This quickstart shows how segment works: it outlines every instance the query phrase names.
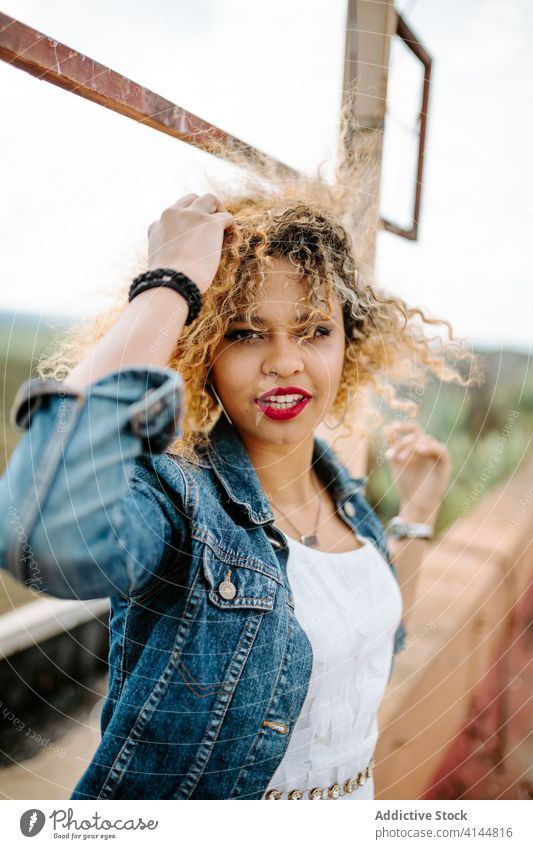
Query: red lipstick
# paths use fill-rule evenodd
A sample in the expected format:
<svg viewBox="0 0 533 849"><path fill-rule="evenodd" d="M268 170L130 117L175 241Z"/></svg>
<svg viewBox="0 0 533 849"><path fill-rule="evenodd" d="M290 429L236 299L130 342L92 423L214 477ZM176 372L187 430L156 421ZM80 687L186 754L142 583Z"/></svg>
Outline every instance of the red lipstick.
<svg viewBox="0 0 533 849"><path fill-rule="evenodd" d="M291 386L287 387L276 387L264 393L255 399L255 403L264 413L268 417L275 420L285 420L294 418L306 407L312 397L308 391L296 386ZM279 407L277 404L268 403L274 398L280 401ZM283 400L283 396L291 396L285 403Z"/></svg>

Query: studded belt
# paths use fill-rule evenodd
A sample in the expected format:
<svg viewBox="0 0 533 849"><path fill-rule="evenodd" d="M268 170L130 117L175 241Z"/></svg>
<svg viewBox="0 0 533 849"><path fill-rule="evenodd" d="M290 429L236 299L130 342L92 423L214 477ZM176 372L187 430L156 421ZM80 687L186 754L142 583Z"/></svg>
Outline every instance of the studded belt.
<svg viewBox="0 0 533 849"><path fill-rule="evenodd" d="M266 791L264 799L335 799L353 792L363 785L368 778L373 774L374 760L373 756L366 768L353 777L348 779L341 784L335 783L328 787L317 787L301 789L295 789L283 792L273 788Z"/></svg>

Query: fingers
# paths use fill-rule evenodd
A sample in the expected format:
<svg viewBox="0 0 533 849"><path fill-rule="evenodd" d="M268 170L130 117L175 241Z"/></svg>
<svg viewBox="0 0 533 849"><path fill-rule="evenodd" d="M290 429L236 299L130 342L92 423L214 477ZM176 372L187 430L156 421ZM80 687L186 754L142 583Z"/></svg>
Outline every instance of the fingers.
<svg viewBox="0 0 533 849"><path fill-rule="evenodd" d="M219 199L214 195L210 193L207 193L201 196L196 195L192 202L196 208L214 215L220 216L220 220L224 227L225 228L234 224L234 216L229 213Z"/></svg>
<svg viewBox="0 0 533 849"><path fill-rule="evenodd" d="M224 230L232 227L235 225L235 219L233 215L229 213L217 198L212 195L205 195L194 203L195 208L200 208L205 211L210 213L223 227ZM216 209L209 209L210 206L214 206L216 202ZM205 197L207 200L203 201Z"/></svg>
<svg viewBox="0 0 533 849"><path fill-rule="evenodd" d="M424 433L419 423L413 420L405 420L407 421L394 422L385 428L386 441L388 445L394 445L397 441L405 436L416 434L421 435Z"/></svg>
<svg viewBox="0 0 533 849"><path fill-rule="evenodd" d="M223 213L219 213L220 217L221 216L220 220L223 225L224 229L231 228L235 226L235 221L234 216L229 213L225 212Z"/></svg>
<svg viewBox="0 0 533 849"><path fill-rule="evenodd" d="M416 441L419 437L419 433L411 433L398 438L396 439L393 447L388 449L385 456L391 456L396 455L398 460L402 460L406 458L411 451Z"/></svg>
<svg viewBox="0 0 533 849"><path fill-rule="evenodd" d="M234 227L235 223L234 216L229 213L217 197L211 193L207 193L201 196L196 193L190 193L177 200L174 204L163 211L161 219L168 215L171 210L184 209L192 206L199 211L211 214L216 217L225 230ZM156 221L150 224L148 228L148 236L150 237L152 229L160 222Z"/></svg>
<svg viewBox="0 0 533 849"><path fill-rule="evenodd" d="M395 456L397 460L403 461L416 451L416 453L435 458L447 457L448 451L446 445L440 442L434 437L428 434L416 432L399 437L395 442L393 447L389 448L384 455L389 458Z"/></svg>
<svg viewBox="0 0 533 849"><path fill-rule="evenodd" d="M224 226L227 226L235 220L227 211L219 199L213 193L206 193L200 196L196 193L189 193L181 198L172 205L171 209L181 208L182 209L194 205L195 208L211 214L224 214L224 216L229 217L224 223Z"/></svg>
<svg viewBox="0 0 533 849"><path fill-rule="evenodd" d="M210 193L207 193L199 197L197 195L196 198L193 202L195 207L200 209L205 212L212 213L224 211L222 205L216 196Z"/></svg>
<svg viewBox="0 0 533 849"><path fill-rule="evenodd" d="M198 198L198 195L195 193L189 193L178 200L173 206L176 207L184 207L188 206L192 203L195 198Z"/></svg>
<svg viewBox="0 0 533 849"><path fill-rule="evenodd" d="M174 204L167 208L162 212L160 220L163 219L163 216L167 216L170 210L183 209L191 205L191 203L199 196L195 193L190 193L177 200ZM152 229L160 222L154 221L149 225L148 230L148 236L150 236Z"/></svg>
<svg viewBox="0 0 533 849"><path fill-rule="evenodd" d="M427 456L432 456L438 459L443 458L449 461L449 454L447 446L443 443L438 442L436 439L430 438L421 445L419 450Z"/></svg>
<svg viewBox="0 0 533 849"><path fill-rule="evenodd" d="M173 209L185 208L194 204L195 207L199 207L203 212L215 212L219 211L220 202L215 195L208 193L200 196L196 193L189 193L176 201L170 208Z"/></svg>
<svg viewBox="0 0 533 849"><path fill-rule="evenodd" d="M414 438L409 440L401 446L401 449L398 455L398 459L403 460L407 458L410 454L415 452L426 455L431 455L435 449L433 441L429 438L421 437L416 443Z"/></svg>
<svg viewBox="0 0 533 849"><path fill-rule="evenodd" d="M421 432L422 430L421 425L416 420L406 420L404 421L394 422L387 427L386 431L389 435L394 436L407 432L411 432L416 431Z"/></svg>

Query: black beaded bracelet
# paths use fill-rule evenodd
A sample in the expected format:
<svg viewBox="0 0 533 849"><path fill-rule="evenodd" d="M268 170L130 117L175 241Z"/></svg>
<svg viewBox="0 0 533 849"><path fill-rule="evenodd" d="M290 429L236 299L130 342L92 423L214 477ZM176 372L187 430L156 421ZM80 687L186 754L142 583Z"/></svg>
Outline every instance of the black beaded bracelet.
<svg viewBox="0 0 533 849"><path fill-rule="evenodd" d="M191 324L199 314L202 306L202 298L198 286L183 273L172 269L158 268L143 273L134 279L129 291L129 303L136 296L149 289L157 287L165 287L170 288L182 295L188 303L189 309L188 315L185 325Z"/></svg>

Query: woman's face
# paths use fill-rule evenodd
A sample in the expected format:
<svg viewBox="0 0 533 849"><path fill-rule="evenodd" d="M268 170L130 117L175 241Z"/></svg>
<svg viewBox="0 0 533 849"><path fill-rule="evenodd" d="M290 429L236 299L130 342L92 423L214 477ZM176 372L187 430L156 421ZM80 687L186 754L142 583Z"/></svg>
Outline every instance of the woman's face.
<svg viewBox="0 0 533 849"><path fill-rule="evenodd" d="M314 431L331 408L337 393L344 360L345 344L342 307L335 299L332 318L327 321L316 320L312 327L308 323L297 329L297 318L306 312L306 291L299 275L287 259L275 257L266 279L266 296L258 296L254 327L261 327L261 332L253 331L244 320L234 321L227 327L225 336L217 350L209 376L231 420L239 432L276 444L299 442ZM268 396L281 388L290 388L290 395L275 395L279 403L258 402L260 396ZM315 334L298 347L296 343L305 330ZM306 397L300 401L294 397L302 394Z"/></svg>

